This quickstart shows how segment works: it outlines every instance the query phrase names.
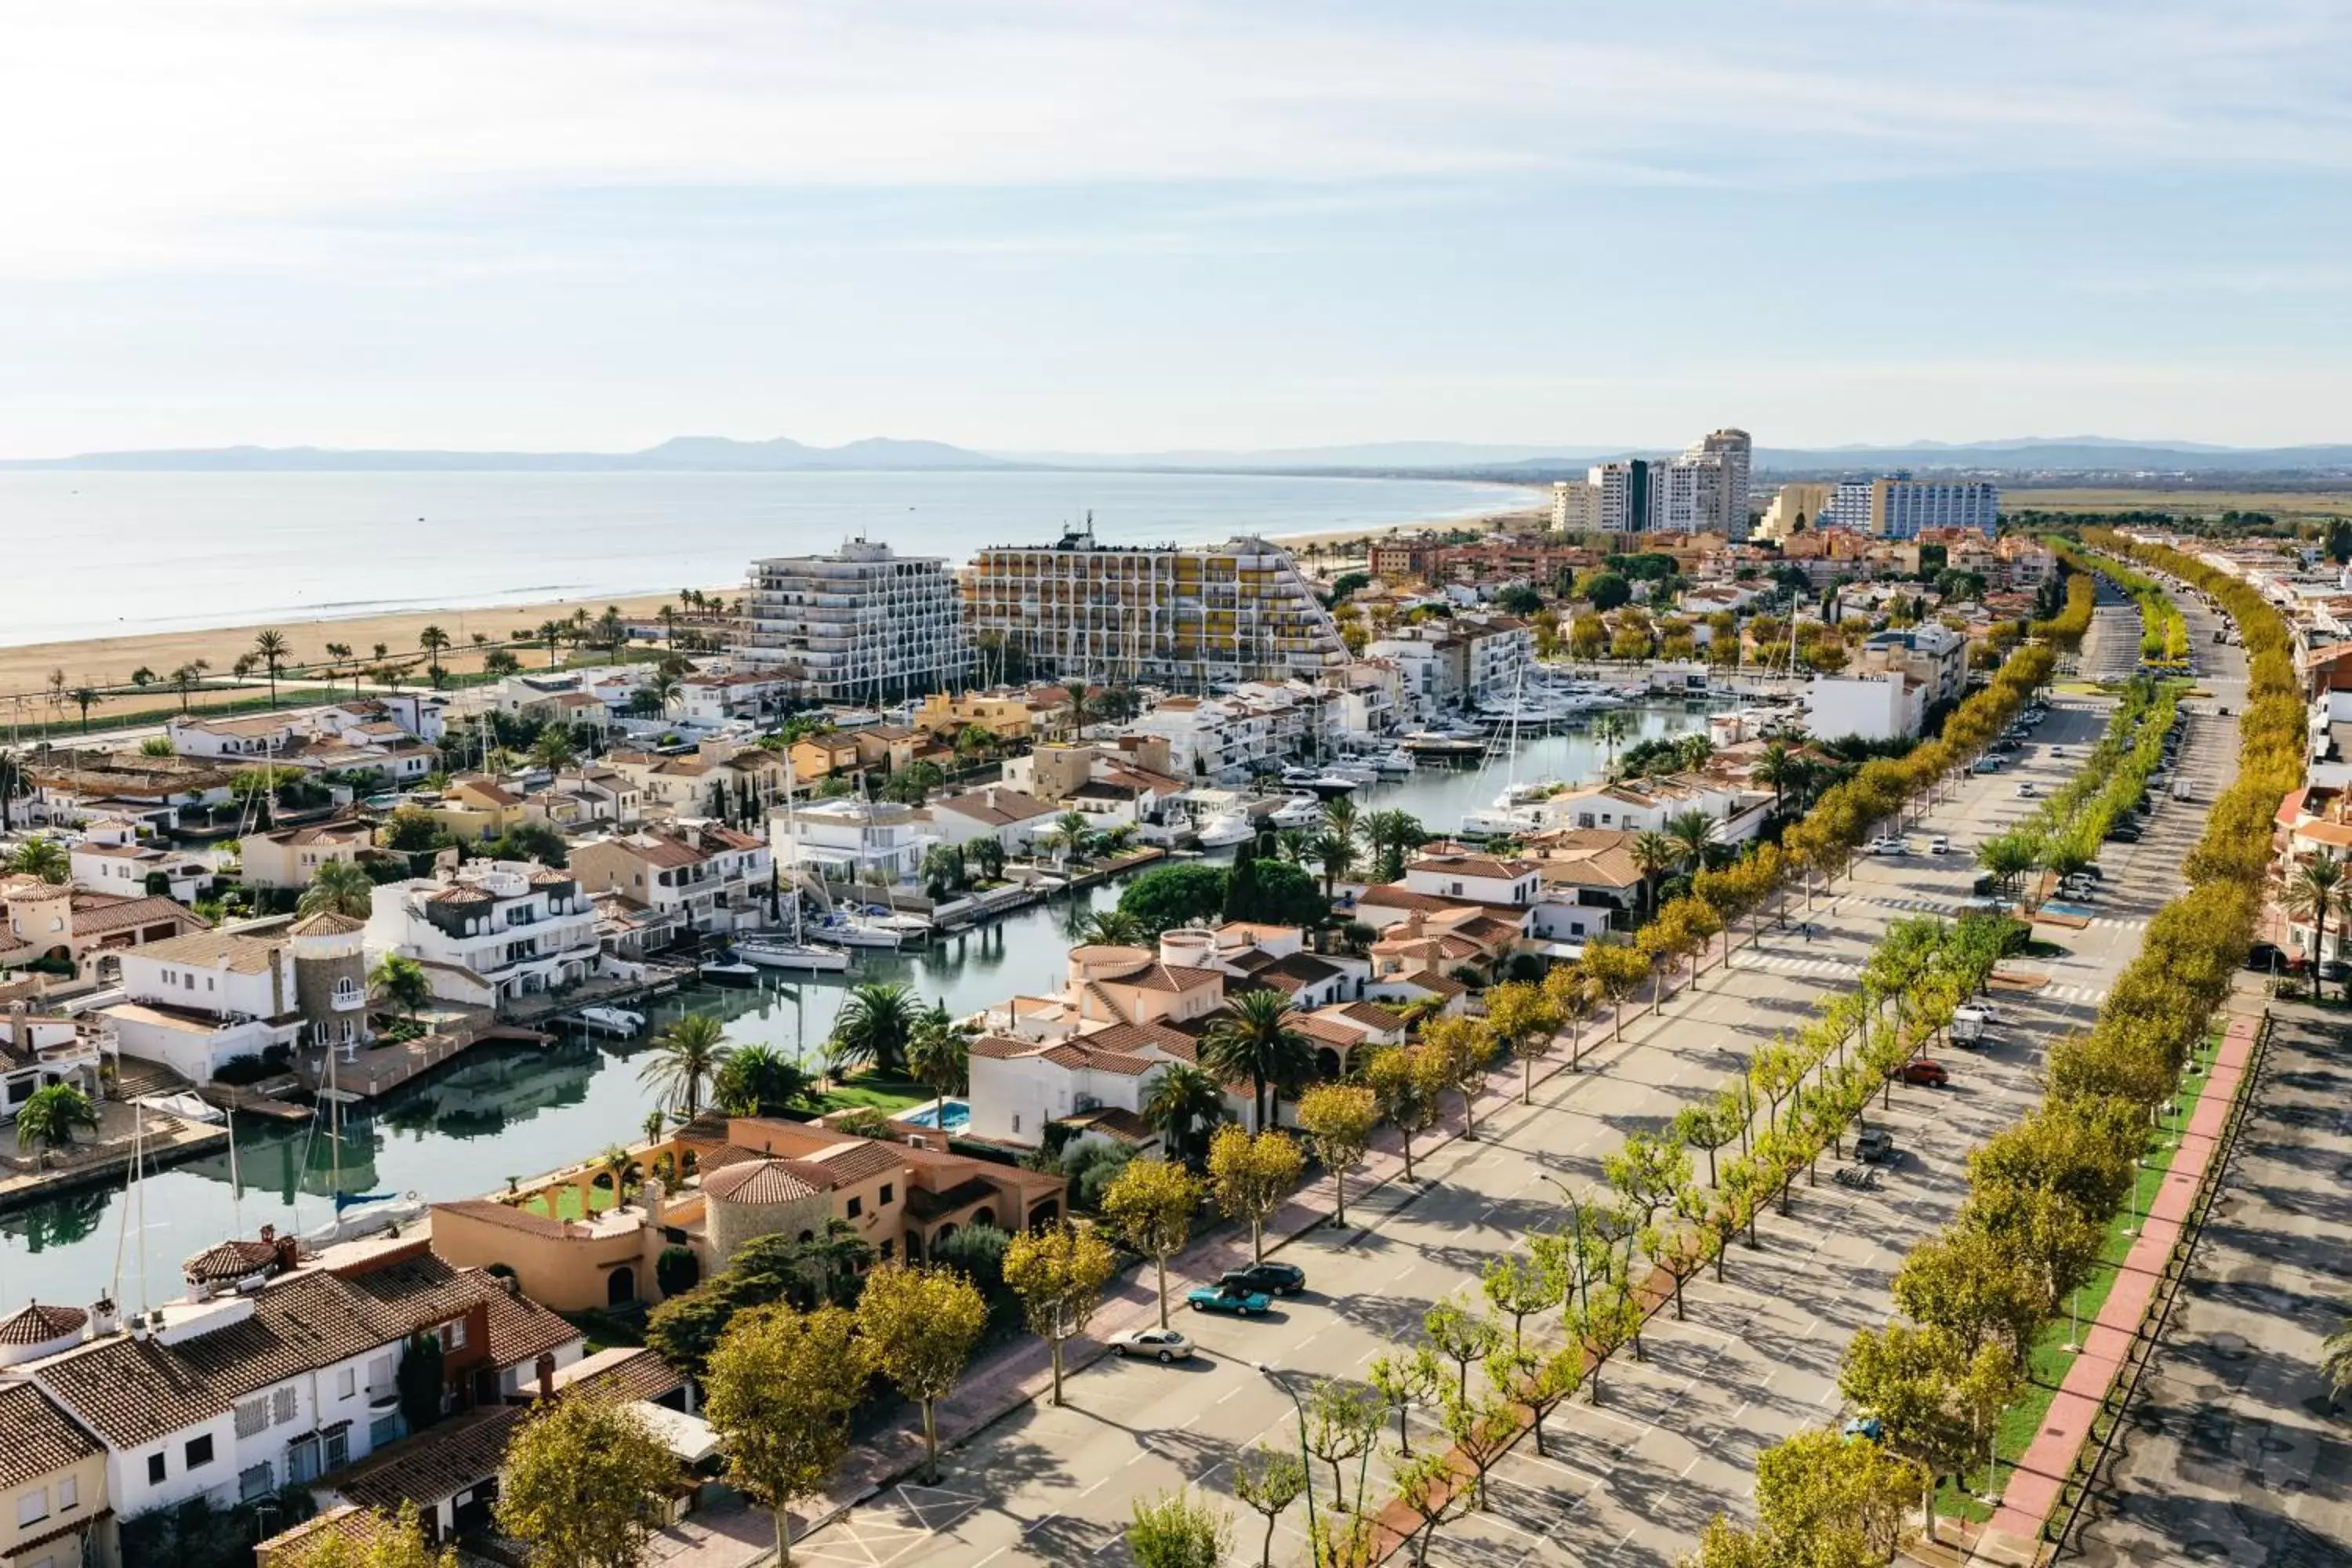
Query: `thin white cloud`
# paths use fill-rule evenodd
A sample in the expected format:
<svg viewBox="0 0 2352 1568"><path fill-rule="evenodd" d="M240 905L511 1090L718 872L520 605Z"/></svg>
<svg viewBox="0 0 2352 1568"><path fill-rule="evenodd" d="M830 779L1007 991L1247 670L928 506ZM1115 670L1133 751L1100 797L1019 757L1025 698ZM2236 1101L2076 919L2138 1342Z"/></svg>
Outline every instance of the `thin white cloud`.
<svg viewBox="0 0 2352 1568"><path fill-rule="evenodd" d="M906 188L1272 182L1307 185L1528 176L1593 184L1728 180L1789 184L1983 170L2352 167L2343 88L2347 22L2326 5L2286 5L2226 26L2191 5L1684 5L1668 33L1639 8L1596 8L1530 27L1524 13L1381 14L1360 8L1190 4L938 5L728 0L489 0L462 6L290 0L119 0L17 9L0 63L0 176L12 233L0 268L56 274L99 268L240 268L357 238L370 225L448 205L584 187Z"/></svg>

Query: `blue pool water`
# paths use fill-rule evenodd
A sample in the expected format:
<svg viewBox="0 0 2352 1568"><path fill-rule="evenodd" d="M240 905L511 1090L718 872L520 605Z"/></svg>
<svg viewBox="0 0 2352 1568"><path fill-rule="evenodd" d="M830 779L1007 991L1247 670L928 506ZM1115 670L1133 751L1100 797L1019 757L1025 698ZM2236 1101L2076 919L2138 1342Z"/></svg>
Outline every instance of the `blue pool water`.
<svg viewBox="0 0 2352 1568"><path fill-rule="evenodd" d="M927 1106L903 1114L896 1119L915 1125L940 1128L944 1131L953 1131L965 1128L970 1119L970 1107L961 1100L950 1100L940 1105Z"/></svg>

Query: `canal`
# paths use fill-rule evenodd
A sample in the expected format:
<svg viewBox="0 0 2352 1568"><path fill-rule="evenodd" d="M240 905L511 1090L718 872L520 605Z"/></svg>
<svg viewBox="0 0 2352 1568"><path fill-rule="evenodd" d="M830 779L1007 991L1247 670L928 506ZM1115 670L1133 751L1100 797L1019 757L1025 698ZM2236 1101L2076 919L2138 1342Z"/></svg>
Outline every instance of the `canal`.
<svg viewBox="0 0 2352 1568"><path fill-rule="evenodd" d="M484 1047L445 1071L353 1113L336 1149L323 1130L246 1119L236 1127L236 1190L226 1151L148 1175L131 1204L120 1180L0 1213L0 1315L34 1300L84 1306L105 1291L132 1309L180 1295L179 1262L226 1237L269 1223L299 1232L325 1224L337 1164L346 1192L415 1193L429 1202L484 1194L636 1137L652 1100L632 1061L643 1042L571 1039L546 1047ZM1022 991L1058 987L1072 929L1092 910L1116 902L1115 887L1021 910L999 922L903 955L864 955L851 973L758 991L689 990L652 1007L654 1028L690 1009L719 1016L732 1043L806 1048L813 1061L851 984L899 979L961 1016ZM1409 810L1434 833L1454 829L1465 813L1489 805L1508 779L1579 779L1599 772L1601 749L1581 732L1530 738L1514 763L1419 770L1406 779L1358 793L1362 808ZM1670 706L1639 710L1636 738L1682 731L1703 723L1702 714Z"/></svg>

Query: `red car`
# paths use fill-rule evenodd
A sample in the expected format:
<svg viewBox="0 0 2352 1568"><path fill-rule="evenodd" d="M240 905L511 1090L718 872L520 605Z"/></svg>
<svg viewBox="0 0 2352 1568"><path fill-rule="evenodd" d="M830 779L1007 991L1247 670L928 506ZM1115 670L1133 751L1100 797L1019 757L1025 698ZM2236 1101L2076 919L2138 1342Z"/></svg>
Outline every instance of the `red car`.
<svg viewBox="0 0 2352 1568"><path fill-rule="evenodd" d="M1948 1075L1943 1064L1926 1058L1916 1058L1906 1062L1896 1070L1895 1076L1907 1084L1944 1088L1948 1082Z"/></svg>

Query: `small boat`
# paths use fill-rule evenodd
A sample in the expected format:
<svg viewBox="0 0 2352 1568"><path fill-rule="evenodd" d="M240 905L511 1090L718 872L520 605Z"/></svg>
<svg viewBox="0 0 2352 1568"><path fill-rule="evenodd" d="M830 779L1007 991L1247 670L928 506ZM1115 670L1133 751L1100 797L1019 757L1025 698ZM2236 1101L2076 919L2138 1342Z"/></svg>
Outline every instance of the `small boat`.
<svg viewBox="0 0 2352 1568"><path fill-rule="evenodd" d="M1198 829L1198 837L1203 847L1220 847L1246 842L1257 837L1257 830L1245 816L1238 814L1223 814L1212 817Z"/></svg>
<svg viewBox="0 0 2352 1568"><path fill-rule="evenodd" d="M702 962L698 966L698 973L704 983L715 985L731 987L748 987L756 984L760 973L759 968L732 952L725 952L713 959Z"/></svg>
<svg viewBox="0 0 2352 1568"><path fill-rule="evenodd" d="M318 1248L361 1237L396 1225L408 1223L424 1218L429 1208L415 1191L395 1194L335 1194L336 1216L331 1221L303 1233L301 1239L308 1247Z"/></svg>
<svg viewBox="0 0 2352 1568"><path fill-rule="evenodd" d="M1330 772L1318 772L1299 766L1283 769L1279 781L1286 788L1311 790L1319 796L1329 797L1350 793L1359 787L1358 781L1341 776Z"/></svg>
<svg viewBox="0 0 2352 1568"><path fill-rule="evenodd" d="M642 1031L646 1024L646 1015L614 1006L588 1006L580 1010L578 1016L583 1026L593 1032L620 1036L633 1036Z"/></svg>
<svg viewBox="0 0 2352 1568"><path fill-rule="evenodd" d="M1563 787L1560 781L1550 777L1520 783L1510 784L1494 803L1498 810L1548 797Z"/></svg>
<svg viewBox="0 0 2352 1568"><path fill-rule="evenodd" d="M850 954L839 948L793 941L783 937L752 937L739 938L734 946L735 956L749 964L772 969L829 973L844 972L850 966Z"/></svg>
<svg viewBox="0 0 2352 1568"><path fill-rule="evenodd" d="M1369 757L1370 763L1381 776L1392 778L1410 775L1416 766L1413 755L1400 745Z"/></svg>
<svg viewBox="0 0 2352 1568"><path fill-rule="evenodd" d="M1324 820L1321 799L1310 792L1293 793L1266 816L1267 822L1277 828L1307 828L1320 826Z"/></svg>
<svg viewBox="0 0 2352 1568"><path fill-rule="evenodd" d="M1324 764L1323 773L1327 777L1349 781L1360 787L1379 783L1381 775L1379 771L1369 763L1358 760L1342 758L1330 760Z"/></svg>
<svg viewBox="0 0 2352 1568"><path fill-rule="evenodd" d="M815 932L827 942L846 947L896 949L903 944L903 934L890 926L842 912L835 912L818 923Z"/></svg>

